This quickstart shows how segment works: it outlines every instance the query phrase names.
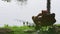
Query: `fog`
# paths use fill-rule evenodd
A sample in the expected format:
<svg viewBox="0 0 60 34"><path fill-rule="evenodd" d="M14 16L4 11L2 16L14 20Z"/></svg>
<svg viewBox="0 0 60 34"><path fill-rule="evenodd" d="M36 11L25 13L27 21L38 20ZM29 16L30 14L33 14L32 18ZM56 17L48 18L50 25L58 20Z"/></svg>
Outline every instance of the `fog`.
<svg viewBox="0 0 60 34"><path fill-rule="evenodd" d="M21 26L22 24L23 23L18 21L15 19L21 20L28 21L32 23L33 23L32 18L30 17L35 16L39 13L41 13L42 10L46 10L46 0L28 0L26 4L21 5L20 2L15 1L17 0L13 0L10 2L5 2L1 0L0 1L0 26L4 26L2 25L7 24L11 26L16 25L17 25ZM56 15L56 17L55 17L57 21L56 20L56 24L59 24L60 22L60 14L59 16L60 12L59 13L60 9L59 11L60 7L60 4L59 6L60 0L51 0L51 13L55 13Z"/></svg>

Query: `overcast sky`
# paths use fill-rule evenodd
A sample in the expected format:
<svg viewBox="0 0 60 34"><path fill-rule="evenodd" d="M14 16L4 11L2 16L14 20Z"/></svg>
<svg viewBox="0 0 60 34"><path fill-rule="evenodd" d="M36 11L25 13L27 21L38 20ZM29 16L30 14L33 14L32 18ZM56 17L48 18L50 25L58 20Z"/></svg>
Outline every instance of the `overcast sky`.
<svg viewBox="0 0 60 34"><path fill-rule="evenodd" d="M16 21L16 19L18 19L26 21L33 22L31 18L33 16L35 16L43 10L46 10L46 0L28 0L26 5L21 6L18 2L15 1L17 0L11 0L13 1L9 2L8 3L1 0L0 1L0 26L5 25L3 24L16 25L23 25L21 23ZM55 13L56 14L56 18L57 22L55 23L59 24L60 22L60 3L59 5L60 1L60 0L51 0L51 13Z"/></svg>

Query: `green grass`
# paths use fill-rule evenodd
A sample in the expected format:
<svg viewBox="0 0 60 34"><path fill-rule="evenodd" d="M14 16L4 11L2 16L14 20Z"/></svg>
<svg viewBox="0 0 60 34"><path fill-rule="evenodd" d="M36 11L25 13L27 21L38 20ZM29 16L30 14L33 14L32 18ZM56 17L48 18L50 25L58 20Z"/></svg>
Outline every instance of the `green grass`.
<svg viewBox="0 0 60 34"><path fill-rule="evenodd" d="M55 24L53 25L60 26L60 24Z"/></svg>
<svg viewBox="0 0 60 34"><path fill-rule="evenodd" d="M14 34L27 34L29 33L25 33L24 30L34 29L34 27L22 26L13 26L3 25L5 26L0 28L6 28L10 29L14 31Z"/></svg>
<svg viewBox="0 0 60 34"><path fill-rule="evenodd" d="M10 29L14 31L14 34L30 34L23 31L25 30L30 30L30 29L34 30L34 27L22 26L12 26L4 25L4 27L0 27L1 28L6 28ZM60 26L60 24L55 24L56 26ZM46 29L44 26L44 31Z"/></svg>
<svg viewBox="0 0 60 34"><path fill-rule="evenodd" d="M10 28L14 31L15 34L26 34L28 33L24 33L24 30L28 30L33 28L26 26L19 26L21 27L17 26L14 26Z"/></svg>

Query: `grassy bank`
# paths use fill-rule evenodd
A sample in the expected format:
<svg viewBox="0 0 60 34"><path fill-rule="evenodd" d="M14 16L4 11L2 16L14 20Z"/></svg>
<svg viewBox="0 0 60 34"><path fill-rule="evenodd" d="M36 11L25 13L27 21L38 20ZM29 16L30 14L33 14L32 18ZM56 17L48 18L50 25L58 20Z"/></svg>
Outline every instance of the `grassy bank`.
<svg viewBox="0 0 60 34"><path fill-rule="evenodd" d="M24 30L27 30L34 29L34 27L22 26L12 26L4 25L4 27L0 27L1 28L12 29L10 30L15 31L13 33L15 34L27 34L29 33L25 33ZM11 31L11 34L12 34L12 33Z"/></svg>
<svg viewBox="0 0 60 34"><path fill-rule="evenodd" d="M17 34L30 34L26 32L23 31L28 30L35 30L34 27L22 26L12 26L4 25L4 27L0 27L1 28L11 29L13 32L10 32L10 34L14 34L12 33ZM55 24L56 26L60 26L59 24Z"/></svg>

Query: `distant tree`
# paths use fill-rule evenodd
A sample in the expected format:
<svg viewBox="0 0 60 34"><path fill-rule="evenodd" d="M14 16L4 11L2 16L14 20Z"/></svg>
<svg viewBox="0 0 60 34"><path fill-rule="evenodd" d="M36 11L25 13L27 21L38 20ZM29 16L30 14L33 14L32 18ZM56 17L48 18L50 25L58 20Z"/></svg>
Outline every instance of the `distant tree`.
<svg viewBox="0 0 60 34"><path fill-rule="evenodd" d="M28 20L26 23L28 27Z"/></svg>
<svg viewBox="0 0 60 34"><path fill-rule="evenodd" d="M18 0L16 1L21 3L21 5L28 3L27 2L27 0Z"/></svg>
<svg viewBox="0 0 60 34"><path fill-rule="evenodd" d="M19 4L24 5L22 4L27 4L27 0L16 0ZM11 2L13 0L1 0L5 2L6 1L7 2Z"/></svg>
<svg viewBox="0 0 60 34"><path fill-rule="evenodd" d="M1 1L11 2L11 0L3 0Z"/></svg>
<svg viewBox="0 0 60 34"><path fill-rule="evenodd" d="M25 26L25 22L23 22L24 27Z"/></svg>

